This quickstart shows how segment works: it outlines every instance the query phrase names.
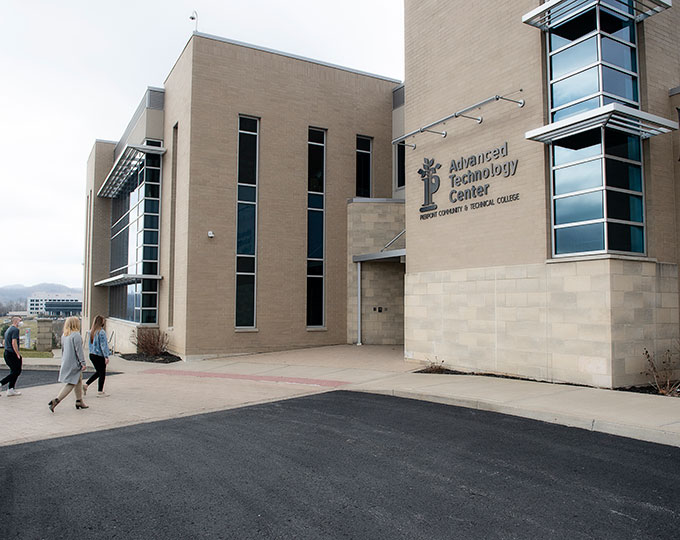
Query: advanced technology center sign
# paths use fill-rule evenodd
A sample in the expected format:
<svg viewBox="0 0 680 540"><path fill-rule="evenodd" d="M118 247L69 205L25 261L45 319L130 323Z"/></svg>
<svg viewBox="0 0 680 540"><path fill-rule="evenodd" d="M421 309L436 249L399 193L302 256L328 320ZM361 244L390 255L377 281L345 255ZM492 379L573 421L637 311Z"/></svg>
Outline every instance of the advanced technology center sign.
<svg viewBox="0 0 680 540"><path fill-rule="evenodd" d="M423 203L420 208L420 220L426 220L441 216L470 211L518 201L520 197L519 193L513 192L502 194L493 193L502 189L507 190L507 180L511 180L517 171L519 159L509 159L508 141L499 146L488 150L451 160L449 168L450 189L448 193L447 202L453 205L446 208L440 209L434 198L441 188L441 177L437 174L442 165L433 158L424 158L423 166L418 171L424 188Z"/></svg>

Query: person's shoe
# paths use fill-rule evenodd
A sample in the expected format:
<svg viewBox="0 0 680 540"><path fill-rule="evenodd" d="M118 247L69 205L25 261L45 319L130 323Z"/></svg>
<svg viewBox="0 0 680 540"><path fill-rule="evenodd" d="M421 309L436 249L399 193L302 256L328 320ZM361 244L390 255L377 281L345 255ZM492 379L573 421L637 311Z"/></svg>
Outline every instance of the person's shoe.
<svg viewBox="0 0 680 540"><path fill-rule="evenodd" d="M83 384L83 395L86 395L87 394L88 386L87 384Z"/></svg>
<svg viewBox="0 0 680 540"><path fill-rule="evenodd" d="M55 408L60 401L59 399L55 398L48 403L48 406L51 412L53 413Z"/></svg>
<svg viewBox="0 0 680 540"><path fill-rule="evenodd" d="M76 400L75 407L77 409L86 409L90 407L86 405L85 405L83 401L81 400Z"/></svg>
<svg viewBox="0 0 680 540"><path fill-rule="evenodd" d="M98 391L96 397L100 398L109 397L110 394L107 393L103 391Z"/></svg>
<svg viewBox="0 0 680 540"><path fill-rule="evenodd" d="M7 392L7 396L17 396L22 394L22 392L18 391L13 388L9 388Z"/></svg>

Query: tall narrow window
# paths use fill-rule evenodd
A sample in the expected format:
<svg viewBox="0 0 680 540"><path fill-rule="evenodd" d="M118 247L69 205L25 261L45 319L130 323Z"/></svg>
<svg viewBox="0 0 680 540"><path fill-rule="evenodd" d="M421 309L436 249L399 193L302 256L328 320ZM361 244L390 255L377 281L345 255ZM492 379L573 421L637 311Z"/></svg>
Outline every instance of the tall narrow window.
<svg viewBox="0 0 680 540"><path fill-rule="evenodd" d="M258 140L259 120L252 117L240 116L238 135L237 205L236 244L236 281L235 326L243 328L255 328L256 314L257 218L258 149Z"/></svg>
<svg viewBox="0 0 680 540"><path fill-rule="evenodd" d="M360 136L356 136L356 197L371 197L371 171L372 167L371 150L372 142L371 138Z"/></svg>
<svg viewBox="0 0 680 540"><path fill-rule="evenodd" d="M402 144L397 144L396 147L396 187L399 189L405 187L405 146Z"/></svg>
<svg viewBox="0 0 680 540"><path fill-rule="evenodd" d="M307 305L306 318L308 327L322 327L324 323L324 277L325 273L324 264L324 229L325 221L324 217L325 201L325 130L309 128L308 133L308 190L307 221L308 225L307 246Z"/></svg>

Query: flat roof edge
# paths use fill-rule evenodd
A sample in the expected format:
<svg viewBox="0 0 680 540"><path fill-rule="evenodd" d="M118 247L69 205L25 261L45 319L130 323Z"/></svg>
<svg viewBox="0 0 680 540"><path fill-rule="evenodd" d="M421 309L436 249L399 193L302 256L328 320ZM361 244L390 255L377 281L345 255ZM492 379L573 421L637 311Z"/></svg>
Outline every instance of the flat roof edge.
<svg viewBox="0 0 680 540"><path fill-rule="evenodd" d="M311 63L344 71L360 75L374 78L397 84L402 84L401 80L396 79L372 73L354 69L339 65L310 58L278 50L252 44L205 33L194 31L192 36L202 37L208 39L243 47L261 51L286 57Z"/></svg>

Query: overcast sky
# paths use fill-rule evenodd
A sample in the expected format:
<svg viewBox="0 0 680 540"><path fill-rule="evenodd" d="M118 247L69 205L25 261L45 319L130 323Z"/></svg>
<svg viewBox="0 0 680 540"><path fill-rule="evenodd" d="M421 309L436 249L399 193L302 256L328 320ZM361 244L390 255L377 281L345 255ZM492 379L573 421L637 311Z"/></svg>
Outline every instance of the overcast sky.
<svg viewBox="0 0 680 540"><path fill-rule="evenodd" d="M0 286L49 282L81 288L84 244L86 162L95 139L118 140L139 103L147 86L161 86L195 27L188 15L197 10L199 31L403 80L403 0L121 0L112 3L93 0L4 0L0 15L0 218L3 251L0 260Z"/></svg>

